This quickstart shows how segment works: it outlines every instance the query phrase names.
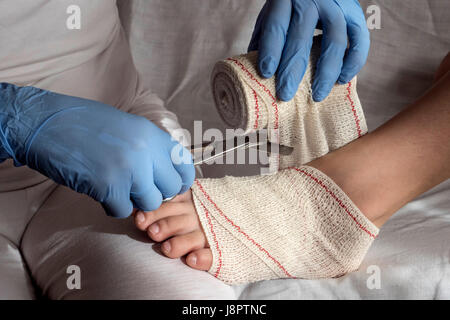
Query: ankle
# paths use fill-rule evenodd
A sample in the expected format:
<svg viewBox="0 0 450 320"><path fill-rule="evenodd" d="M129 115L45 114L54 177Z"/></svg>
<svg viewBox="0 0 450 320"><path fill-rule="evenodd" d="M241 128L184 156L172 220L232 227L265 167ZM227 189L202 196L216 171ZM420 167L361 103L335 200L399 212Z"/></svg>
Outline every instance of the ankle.
<svg viewBox="0 0 450 320"><path fill-rule="evenodd" d="M369 165L365 155L357 145L360 141L355 142L311 162L307 165L318 169L332 179L347 195L367 218L378 227L385 223L390 216L389 212L390 210L386 203L380 200L380 186L374 174L377 171Z"/></svg>

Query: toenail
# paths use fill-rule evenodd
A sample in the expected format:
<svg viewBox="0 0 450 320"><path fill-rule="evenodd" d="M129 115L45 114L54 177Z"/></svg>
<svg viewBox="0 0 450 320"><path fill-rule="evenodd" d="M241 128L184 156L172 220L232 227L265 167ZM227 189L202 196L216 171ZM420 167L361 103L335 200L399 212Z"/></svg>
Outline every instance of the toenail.
<svg viewBox="0 0 450 320"><path fill-rule="evenodd" d="M197 256L194 254L190 256L189 257L189 264L194 265L196 265L197 260Z"/></svg>
<svg viewBox="0 0 450 320"><path fill-rule="evenodd" d="M149 229L150 233L155 235L156 234L160 231L159 225L155 223L156 224L151 225Z"/></svg>
<svg viewBox="0 0 450 320"><path fill-rule="evenodd" d="M143 213L142 212L138 212L136 217L138 222L141 223L145 221L145 217Z"/></svg>
<svg viewBox="0 0 450 320"><path fill-rule="evenodd" d="M171 249L171 246L169 242L164 242L162 245L162 251L165 253L169 253Z"/></svg>

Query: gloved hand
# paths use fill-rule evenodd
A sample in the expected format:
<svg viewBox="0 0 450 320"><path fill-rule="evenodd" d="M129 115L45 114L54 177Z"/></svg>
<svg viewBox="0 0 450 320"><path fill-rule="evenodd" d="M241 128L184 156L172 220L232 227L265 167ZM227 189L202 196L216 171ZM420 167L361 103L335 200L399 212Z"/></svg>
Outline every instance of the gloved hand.
<svg viewBox="0 0 450 320"><path fill-rule="evenodd" d="M147 211L154 210L160 206L163 198L168 198L188 190L193 182L195 174L190 153L173 140L168 134L143 117L129 114L99 102L58 94L32 87L19 87L10 84L0 83L0 138L2 145L0 149L0 159L13 158L17 166L27 165L59 183L69 187L78 192L87 194L102 204L107 214L114 217L123 218L130 215L134 207Z"/></svg>
<svg viewBox="0 0 450 320"><path fill-rule="evenodd" d="M263 77L269 78L277 73L277 95L281 100L288 101L293 98L304 75L311 49L314 30L320 20L323 31L322 50L312 88L314 101L321 101L327 97L336 81L342 84L349 82L361 69L366 61L370 45L370 37L363 12L357 0L267 0L257 20L256 26L249 47L249 51L259 50L259 71ZM347 46L347 35L350 43L348 52L344 59Z"/></svg>

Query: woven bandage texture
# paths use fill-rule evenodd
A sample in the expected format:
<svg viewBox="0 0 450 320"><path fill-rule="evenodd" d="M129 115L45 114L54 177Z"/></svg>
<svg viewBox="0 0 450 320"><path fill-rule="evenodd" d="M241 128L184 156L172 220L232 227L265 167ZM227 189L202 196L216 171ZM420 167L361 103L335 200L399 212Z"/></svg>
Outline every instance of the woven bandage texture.
<svg viewBox="0 0 450 320"><path fill-rule="evenodd" d="M231 284L241 284L263 280L285 278L298 278L311 279L336 277L357 270L372 242L378 233L378 229L366 218L339 187L329 178L318 170L308 166L302 166L284 169L272 175L248 177L227 177L220 179L200 179L195 181L192 189L195 206L213 254L213 263L209 272L224 282Z"/></svg>
<svg viewBox="0 0 450 320"><path fill-rule="evenodd" d="M243 55L218 62L213 69L211 81L214 100L219 114L228 127L244 129L246 133L267 128L270 141L293 147L295 152L290 156L279 157L273 154L271 161L274 171L287 167L304 164L333 150L337 149L367 133L367 126L359 99L356 92L356 77L346 85L335 85L330 94L324 101L316 103L312 100L311 87L314 68L320 47L313 46L310 61L303 79L294 98L287 103L276 99L275 78L265 79L258 75L256 64L258 55L256 51Z"/></svg>
<svg viewBox="0 0 450 320"><path fill-rule="evenodd" d="M224 282L231 284L241 284L263 280L285 278L298 278L311 279L337 277L357 269L378 232L378 228L367 219L340 188L328 177L319 170L303 165L364 135L368 130L356 91L356 78L346 85L336 85L324 101L317 103L312 100L311 85L318 49L314 46L306 73L293 100L289 102L282 102L276 99L275 79L262 79L256 71L257 51L217 63L212 74L212 88L216 106L224 122L230 127L244 129L246 133L268 128L271 141L294 147L293 155L272 158L271 167L275 168L276 174L248 177L227 177L219 179L197 179L192 188L194 203L213 255L213 263L209 272Z"/></svg>

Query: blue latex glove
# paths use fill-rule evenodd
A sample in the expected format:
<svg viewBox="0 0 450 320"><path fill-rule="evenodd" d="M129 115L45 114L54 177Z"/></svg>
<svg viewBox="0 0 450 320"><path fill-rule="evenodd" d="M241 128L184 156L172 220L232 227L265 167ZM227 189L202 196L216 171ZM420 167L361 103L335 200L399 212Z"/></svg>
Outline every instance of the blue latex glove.
<svg viewBox="0 0 450 320"><path fill-rule="evenodd" d="M368 55L370 44L370 37L363 12L357 0L267 0L257 20L256 26L249 47L249 51L259 50L259 71L264 78L271 78L276 72L277 78L277 95L281 100L288 101L293 98L304 75L311 49L314 30L320 21L323 31L322 50L312 88L314 101L321 101L326 98L337 80L340 84L348 83L361 69L365 63ZM349 49L345 56L348 35Z"/></svg>
<svg viewBox="0 0 450 320"><path fill-rule="evenodd" d="M162 130L145 118L123 112L110 106L95 101L58 94L32 87L18 87L10 84L0 83L0 159L13 158L17 166L26 165L42 173L58 183L90 196L101 203L108 215L120 218L129 217L134 207L147 211L154 210L160 206L163 198L167 198L186 191L193 183L195 172L190 154ZM172 154L183 158L173 161Z"/></svg>

